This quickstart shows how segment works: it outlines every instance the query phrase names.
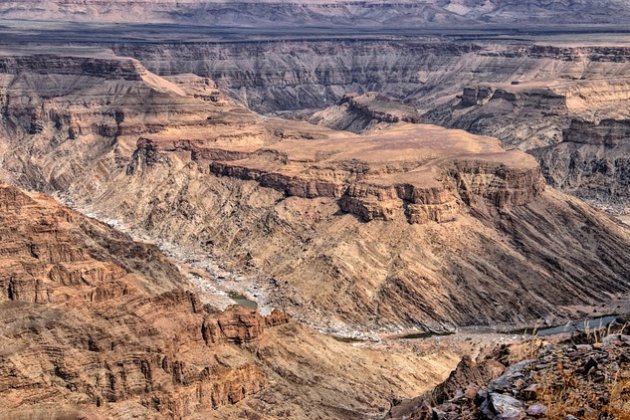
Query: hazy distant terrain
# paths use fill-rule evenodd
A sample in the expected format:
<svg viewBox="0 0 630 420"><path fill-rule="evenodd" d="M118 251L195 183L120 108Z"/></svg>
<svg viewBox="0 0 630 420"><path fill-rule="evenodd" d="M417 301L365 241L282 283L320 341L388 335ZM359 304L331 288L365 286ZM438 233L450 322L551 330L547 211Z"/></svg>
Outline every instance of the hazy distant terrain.
<svg viewBox="0 0 630 420"><path fill-rule="evenodd" d="M46 20L154 23L190 23L214 25L258 26L262 25L369 26L393 26L494 25L516 24L520 26L554 24L622 24L630 22L630 3L619 0L577 0L550 1L540 0L521 1L499 0L429 0L425 1L399 0L395 2L352 0L262 1L243 0L233 1L201 0L175 1L145 0L141 1L119 0L108 1L90 0L50 0L34 2L29 0L0 2L0 16L4 18L36 20Z"/></svg>

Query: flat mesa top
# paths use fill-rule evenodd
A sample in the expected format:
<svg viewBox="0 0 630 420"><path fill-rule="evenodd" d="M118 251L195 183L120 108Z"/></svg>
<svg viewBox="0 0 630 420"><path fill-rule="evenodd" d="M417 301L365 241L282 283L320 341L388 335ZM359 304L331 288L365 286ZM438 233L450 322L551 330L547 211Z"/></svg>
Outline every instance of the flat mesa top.
<svg viewBox="0 0 630 420"><path fill-rule="evenodd" d="M346 133L338 133L325 139L311 140L287 139L266 148L285 154L290 161L315 162L337 162L355 160L377 164L381 163L426 160L437 160L462 158L498 162L514 167L530 168L536 166L535 158L517 151L505 151L497 138L474 135L461 130L449 129L429 124L401 124L383 130L361 135Z"/></svg>
<svg viewBox="0 0 630 420"><path fill-rule="evenodd" d="M390 185L400 183L421 184L426 187L437 185L444 168L454 161L465 161L486 162L496 165L503 165L514 170L529 170L538 167L534 157L519 151L505 151L497 138L473 135L460 130L453 130L431 125L401 124L384 130L362 135L337 132L326 138L313 140L295 139L286 139L268 146L264 146L245 158L227 162L226 165L305 179L339 181L354 171L365 171L366 179L376 184Z"/></svg>

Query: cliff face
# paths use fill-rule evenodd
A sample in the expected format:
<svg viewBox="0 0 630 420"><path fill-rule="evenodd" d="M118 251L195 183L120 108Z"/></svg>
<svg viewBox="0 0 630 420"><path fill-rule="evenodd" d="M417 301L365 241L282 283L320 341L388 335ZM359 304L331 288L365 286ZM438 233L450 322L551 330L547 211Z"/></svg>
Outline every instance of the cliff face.
<svg viewBox="0 0 630 420"><path fill-rule="evenodd" d="M448 126L453 126L474 132L495 135L501 138L503 143L528 151L538 159L546 179L551 185L581 197L590 199L617 213L623 212L628 203L629 195L627 176L628 149L627 140L629 136L625 107L628 102L626 81L611 82L576 82L542 89L529 86L496 87L486 86L465 89L461 97L426 114L426 118Z"/></svg>
<svg viewBox="0 0 630 420"><path fill-rule="evenodd" d="M156 293L168 291L181 286L177 284L183 281L177 269L163 257L156 247L131 242L126 236L110 230L106 226L93 222L55 204L51 199L33 198L14 188L2 185L0 196L2 200L2 235L4 239L2 245L3 274L0 285L4 293L0 297L0 301L52 304L100 302L142 292L150 288ZM126 259L114 258L113 255L125 255ZM22 218L31 223L16 223ZM147 266L141 265L142 261L150 262ZM146 280L143 275L147 275L151 281Z"/></svg>
<svg viewBox="0 0 630 420"><path fill-rule="evenodd" d="M566 142L591 145L596 146L603 146L609 149L617 148L627 142L630 135L630 121L609 120L600 121L598 125L591 122L576 120L572 120L570 126L564 133L563 140Z"/></svg>
<svg viewBox="0 0 630 420"><path fill-rule="evenodd" d="M426 102L444 94L444 90L461 86L470 76L462 76L461 67L465 66L477 74L487 74L491 67L495 72L501 58L492 57L484 58L473 55L482 48L470 43L441 43L401 40L353 40L335 38L326 40L298 41L287 40L280 42L264 39L255 43L225 42L205 42L177 45L165 43L159 46L146 45L118 44L111 46L117 54L137 58L152 72L162 75L192 73L215 80L223 90L257 112L264 112L318 108L335 104L350 92L363 93L373 91L395 98L421 98ZM536 65L526 58L516 60Z"/></svg>
<svg viewBox="0 0 630 420"><path fill-rule="evenodd" d="M116 80L85 86L73 74L57 78L74 87L70 92L46 96L17 81L8 85L5 117L3 149L12 180L61 192L82 209L125 222L130 229L145 232L164 243L220 261L225 268L243 270L249 287L257 287L260 303L286 308L287 312L322 328L415 326L424 329L444 329L453 324L521 322L534 318L564 316L576 305L602 304L627 291L628 269L623 262L629 239L626 230L575 200L551 190L546 190L534 159L518 151L504 152L498 140L426 125L396 124L359 135L294 121L260 117L212 93L214 83L194 76L162 78L145 71L141 81ZM69 121L80 121L80 127L109 125L112 130L78 130L75 139L68 135ZM50 117L52 111L69 115L60 121ZM27 121L18 118L29 109L35 110ZM76 104L77 97L90 104L89 109ZM218 329L208 325L208 338ZM20 153L20 146L33 151L29 154ZM17 80L32 77L25 72ZM51 86L45 79L39 86ZM33 124L41 129L28 131Z"/></svg>
<svg viewBox="0 0 630 420"><path fill-rule="evenodd" d="M478 85L473 87L465 87L460 96L427 112L423 118L440 125L463 129L474 133L497 136L506 147L525 150L557 143L562 139L562 130L568 122L570 113L566 97L549 88L535 87Z"/></svg>
<svg viewBox="0 0 630 420"><path fill-rule="evenodd" d="M561 89L573 89L573 98L592 97L606 82L617 91L626 82L618 76L628 71L629 49L625 47L528 45L499 42L477 43L462 40L437 42L430 38L361 39L349 40L341 36L322 35L302 41L287 39L281 42L265 38L253 43L226 40L191 43L184 45L164 42L159 45L115 43L111 46L117 54L137 58L152 72L162 75L190 73L216 80L224 90L256 111L265 112L325 107L341 102L345 94L375 92L399 100L424 112L433 110L469 88L490 85L508 91L530 86L548 96L552 86L554 94L561 94ZM609 101L615 98L609 94L603 94L601 98ZM586 88L601 84L587 93ZM577 86L582 92L574 91Z"/></svg>
<svg viewBox="0 0 630 420"><path fill-rule="evenodd" d="M488 155L467 157L468 150L463 145L464 141L437 127L421 126L400 126L391 129L385 134L365 136L360 139L347 138L346 145L350 150L358 143L352 154L333 151L336 140L331 142L319 141L311 151L306 152L308 145L299 146L285 142L266 148L264 152L233 161L213 161L210 165L210 172L216 175L256 181L262 186L280 191L287 196L314 199L324 197L336 199L341 210L354 215L364 221L406 219L410 224L434 222L443 223L456 219L462 205L486 205L498 209L527 204L545 189L537 168L530 159L529 165L514 165L514 156L504 153L489 141L486 145ZM400 150L408 156L405 161L391 163L374 154L384 142L393 150ZM452 161L444 160L436 164L424 156L436 153L433 144L436 140L448 145ZM415 144L409 141L420 138L424 140ZM300 153L293 157L298 147ZM272 150L271 161L267 158Z"/></svg>

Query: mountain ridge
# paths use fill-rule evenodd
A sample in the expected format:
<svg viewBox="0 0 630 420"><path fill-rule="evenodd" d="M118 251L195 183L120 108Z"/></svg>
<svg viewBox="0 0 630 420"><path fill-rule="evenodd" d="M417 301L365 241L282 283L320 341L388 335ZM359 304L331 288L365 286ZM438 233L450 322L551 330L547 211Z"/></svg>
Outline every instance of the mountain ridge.
<svg viewBox="0 0 630 420"><path fill-rule="evenodd" d="M626 2L594 0L590 1L556 1L530 0L526 2L505 0L484 1L480 0L435 0L425 1L399 0L395 2L352 0L266 1L239 0L235 1L141 1L119 0L110 1L92 0L49 0L35 3L28 1L3 1L0 5L0 17L33 20L59 20L97 22L121 22L200 23L208 25L254 26L259 25L275 26L279 25L382 26L401 27L421 24L430 26L457 25L475 26L515 24L519 26L553 24L622 24L630 21L630 7Z"/></svg>

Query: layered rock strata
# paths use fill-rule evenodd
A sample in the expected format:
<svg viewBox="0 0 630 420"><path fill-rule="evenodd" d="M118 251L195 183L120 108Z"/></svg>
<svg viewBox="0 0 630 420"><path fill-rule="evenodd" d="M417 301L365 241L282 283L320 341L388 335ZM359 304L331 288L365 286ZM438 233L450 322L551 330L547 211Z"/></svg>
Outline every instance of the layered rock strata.
<svg viewBox="0 0 630 420"><path fill-rule="evenodd" d="M423 330L446 330L458 325L522 322L540 318L566 317L585 307L611 302L627 293L629 275L625 257L630 239L626 229L574 199L545 188L534 158L520 152L502 150L499 140L426 125L390 124L361 135L337 131L301 122L259 116L226 99L213 100L214 83L196 76L162 78L146 71L141 81L85 79L79 74L55 75L55 84L27 73L4 75L5 109L2 140L3 174L14 182L61 193L79 207L124 222L128 228L150 235L171 248L175 245L186 255L202 255L220 262L224 268L241 271L263 305L282 307L290 314L327 329L412 327ZM72 138L67 120L50 118L50 111L66 113L84 127L108 125L112 130L81 130ZM53 86L68 86L64 91L54 91Z"/></svg>
<svg viewBox="0 0 630 420"><path fill-rule="evenodd" d="M628 98L624 82L601 86L601 91L595 92L595 87L585 83L571 87L556 87L545 90L522 87L502 88L486 86L465 89L459 103L443 114L444 108L438 109L427 115L430 120L476 132L499 136L504 143L528 151L538 159L545 177L550 184L579 196L593 200L617 213L623 212L630 195L627 178L628 124L623 110Z"/></svg>
<svg viewBox="0 0 630 420"><path fill-rule="evenodd" d="M190 287L179 271L155 246L133 242L128 236L61 206L52 199L39 195L28 194L0 183L2 242L0 249L0 303L3 322L2 385L0 389L3 399L1 414L7 416L31 414L37 416L45 410L54 415L65 415L67 410L92 418L123 418L130 415L179 417L237 402L260 391L266 383L265 375L246 353L239 355L240 350L220 347L221 342L244 343L260 338L266 327L289 322L279 312L266 319L248 309L235 307L226 313L212 315L212 310L202 304L199 296L184 289ZM223 327L213 332L213 341L204 341L204 326L212 322ZM232 358L220 363L216 360L225 357Z"/></svg>

